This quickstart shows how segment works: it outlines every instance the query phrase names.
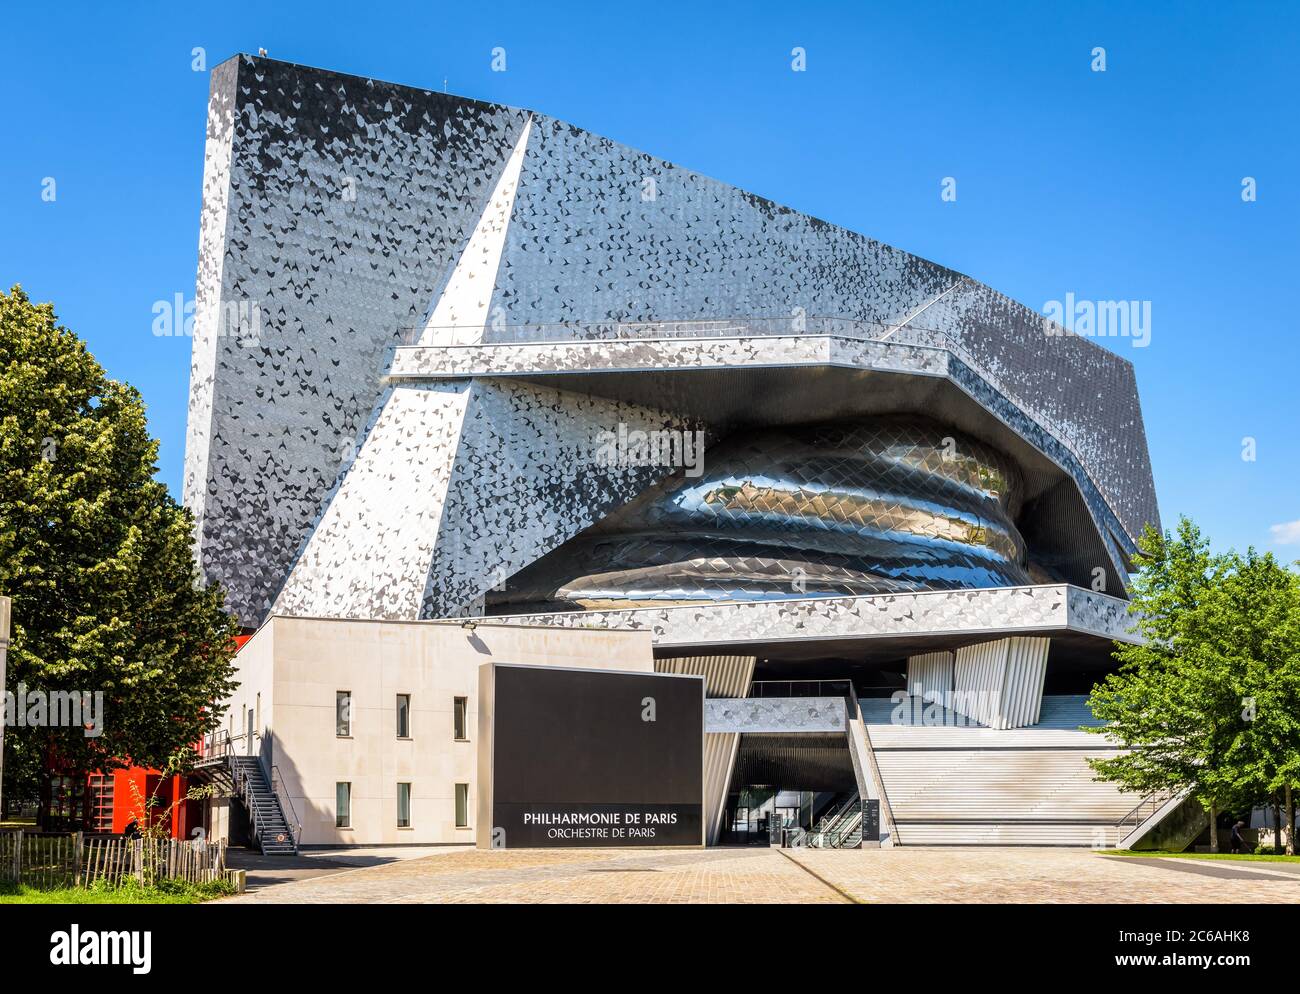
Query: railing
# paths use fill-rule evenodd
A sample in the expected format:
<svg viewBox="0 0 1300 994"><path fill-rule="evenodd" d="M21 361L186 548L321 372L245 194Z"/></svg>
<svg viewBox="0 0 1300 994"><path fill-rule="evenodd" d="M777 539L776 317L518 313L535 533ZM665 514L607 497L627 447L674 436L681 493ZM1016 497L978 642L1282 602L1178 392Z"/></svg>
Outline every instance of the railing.
<svg viewBox="0 0 1300 994"><path fill-rule="evenodd" d="M1143 797L1136 806L1123 816L1115 825L1118 832L1117 840L1121 840L1138 827L1144 821L1153 815L1174 796L1169 791L1156 791Z"/></svg>
<svg viewBox="0 0 1300 994"><path fill-rule="evenodd" d="M268 840L267 833L269 829L262 818L260 810L253 797L251 787L252 775L247 769L235 768L232 776L235 794L240 798L248 812L253 831L253 835L261 844Z"/></svg>
<svg viewBox="0 0 1300 994"><path fill-rule="evenodd" d="M205 761L223 759L233 754L233 745L232 738L229 732L225 730L219 730L204 736L200 752L200 760Z"/></svg>
<svg viewBox="0 0 1300 994"><path fill-rule="evenodd" d="M851 685L848 680L765 680L752 682L748 697L753 698L826 697L848 697Z"/></svg>
<svg viewBox="0 0 1300 994"><path fill-rule="evenodd" d="M855 806L860 810L861 798L854 794L848 798L830 814L822 816L815 830L821 832L832 830L841 819L851 814Z"/></svg>
<svg viewBox="0 0 1300 994"><path fill-rule="evenodd" d="M252 783L253 774L247 769L236 767L232 772L232 776L235 793L240 798L249 814L254 836L262 846L271 841L285 841L276 838L273 832L274 827L266 822L253 796ZM294 846L297 847L297 839L282 806L281 814ZM272 795L278 803L279 798L272 785ZM257 768L260 772L262 768L259 761Z"/></svg>
<svg viewBox="0 0 1300 994"><path fill-rule="evenodd" d="M302 830L302 825L279 770L277 766L272 766L272 791L280 804L281 812L290 831L294 849L298 848Z"/></svg>
<svg viewBox="0 0 1300 994"><path fill-rule="evenodd" d="M854 839L855 832L859 827L857 823L822 832L813 831L805 832L802 836L801 843L804 847L829 849L856 848L861 842L860 835Z"/></svg>
<svg viewBox="0 0 1300 994"><path fill-rule="evenodd" d="M862 799L855 794L834 810L832 814L823 816L811 830L797 829L790 839L788 844L795 847L830 849L855 848L861 844L862 810Z"/></svg>

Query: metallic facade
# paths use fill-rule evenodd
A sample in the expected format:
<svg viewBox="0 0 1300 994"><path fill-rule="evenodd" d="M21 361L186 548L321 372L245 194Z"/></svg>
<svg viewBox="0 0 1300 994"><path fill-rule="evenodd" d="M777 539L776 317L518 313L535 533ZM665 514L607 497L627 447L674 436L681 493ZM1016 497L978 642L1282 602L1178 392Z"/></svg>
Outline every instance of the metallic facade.
<svg viewBox="0 0 1300 994"><path fill-rule="evenodd" d="M839 647L857 647L880 641L912 646L941 635L963 645L989 640L993 634L1077 634L1097 641L1108 652L1112 641L1135 641L1126 600L1064 584L827 598L792 597L787 600L573 612L551 612L513 616L509 620L526 625L577 628L586 627L650 631L659 651L680 652L687 650L740 651L743 645L820 644L829 655Z"/></svg>
<svg viewBox="0 0 1300 994"><path fill-rule="evenodd" d="M271 611L339 617L428 618L544 604L571 607L770 597L797 579L792 595L866 596L881 591L1014 586L1059 577L1078 584L1099 570L1115 594L1139 530L1158 516L1131 365L955 272L537 113L242 55L212 71L184 496L196 515L203 575L224 585L241 622L253 627ZM748 480L764 496L719 516L716 493L669 467L608 465L595 457L596 438L620 426L707 433L707 481ZM935 432L963 440L982 466L1006 479L1007 494L974 496L936 467L912 469L898 486L881 470L872 439L923 420L936 421L914 450L933 454ZM835 390L798 390L780 399L763 372L795 369L836 378ZM824 466L819 446L834 431L859 434L859 457ZM682 512L681 534L634 536ZM760 398L724 410L731 393ZM764 446L782 463L762 466ZM722 380L673 380L702 372Z"/></svg>
<svg viewBox="0 0 1300 994"><path fill-rule="evenodd" d="M1159 523L1134 374L1129 362L959 273L538 113L242 55L212 71L203 189L184 497L197 519L198 561L246 628L274 615L416 621L496 614L507 625L649 631L658 671L704 675L710 716L702 744L707 838L723 831L729 792L763 784L851 793L880 802L882 825L897 840L892 791L916 841L959 841L968 828L923 828L908 779L934 757L877 763L856 691L878 691L913 658L918 693L960 685L996 695L986 724L1035 721L1054 668L1068 681L1108 666L1113 641L1134 639L1122 587L1143 525ZM846 698L751 700L754 679L839 680ZM1006 831L1010 841L1078 844L1081 815L1072 809L1058 822ZM628 436L682 441L645 455L607 449ZM1087 767L1076 761L1046 793L1072 796ZM960 799L997 838L1003 821Z"/></svg>
<svg viewBox="0 0 1300 994"><path fill-rule="evenodd" d="M1020 508L1020 472L1007 456L934 422L908 418L738 433L708 452L707 469L696 479L679 472L514 578L504 593L487 597L490 610L589 609L698 601L733 601L1023 585L1028 583L1025 543L1013 521Z"/></svg>

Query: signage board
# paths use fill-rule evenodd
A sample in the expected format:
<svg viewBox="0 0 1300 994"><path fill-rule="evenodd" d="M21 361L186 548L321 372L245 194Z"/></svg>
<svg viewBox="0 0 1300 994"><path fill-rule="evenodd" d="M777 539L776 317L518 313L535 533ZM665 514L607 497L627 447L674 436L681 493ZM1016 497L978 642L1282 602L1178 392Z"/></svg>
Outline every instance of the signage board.
<svg viewBox="0 0 1300 994"><path fill-rule="evenodd" d="M697 846L703 843L703 678L694 676L491 663L482 668L480 721L487 725L479 745L490 752L490 768L486 769L480 754L481 800L478 841L481 848L559 847Z"/></svg>

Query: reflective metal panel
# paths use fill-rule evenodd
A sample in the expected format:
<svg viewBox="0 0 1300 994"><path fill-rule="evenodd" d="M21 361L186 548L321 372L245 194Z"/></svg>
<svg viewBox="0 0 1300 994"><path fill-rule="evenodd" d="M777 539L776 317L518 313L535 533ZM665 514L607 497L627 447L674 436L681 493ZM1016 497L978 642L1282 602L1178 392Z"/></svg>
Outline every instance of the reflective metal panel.
<svg viewBox="0 0 1300 994"><path fill-rule="evenodd" d="M909 417L743 432L706 451L703 475L691 479L681 472L512 578L488 603L493 612L619 607L1022 585L1028 582L1025 543L1014 523L1021 499L1020 473L1008 456L925 418Z"/></svg>

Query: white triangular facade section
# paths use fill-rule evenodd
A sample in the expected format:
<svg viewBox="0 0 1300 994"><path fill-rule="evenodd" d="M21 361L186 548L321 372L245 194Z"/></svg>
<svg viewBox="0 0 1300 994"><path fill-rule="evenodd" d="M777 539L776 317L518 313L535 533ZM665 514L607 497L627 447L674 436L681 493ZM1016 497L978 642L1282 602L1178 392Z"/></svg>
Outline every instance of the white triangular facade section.
<svg viewBox="0 0 1300 994"><path fill-rule="evenodd" d="M443 291L432 310L420 337L420 345L478 344L482 342L508 228L514 205L522 165L531 131L532 119L530 115L482 214Z"/></svg>
<svg viewBox="0 0 1300 994"><path fill-rule="evenodd" d="M596 457L612 425L645 432L675 427L681 420L649 407L504 380L475 379L392 386L384 396L355 458L346 468L271 610L284 616L398 620L456 616L480 612L484 594L672 473L673 467L609 464Z"/></svg>

